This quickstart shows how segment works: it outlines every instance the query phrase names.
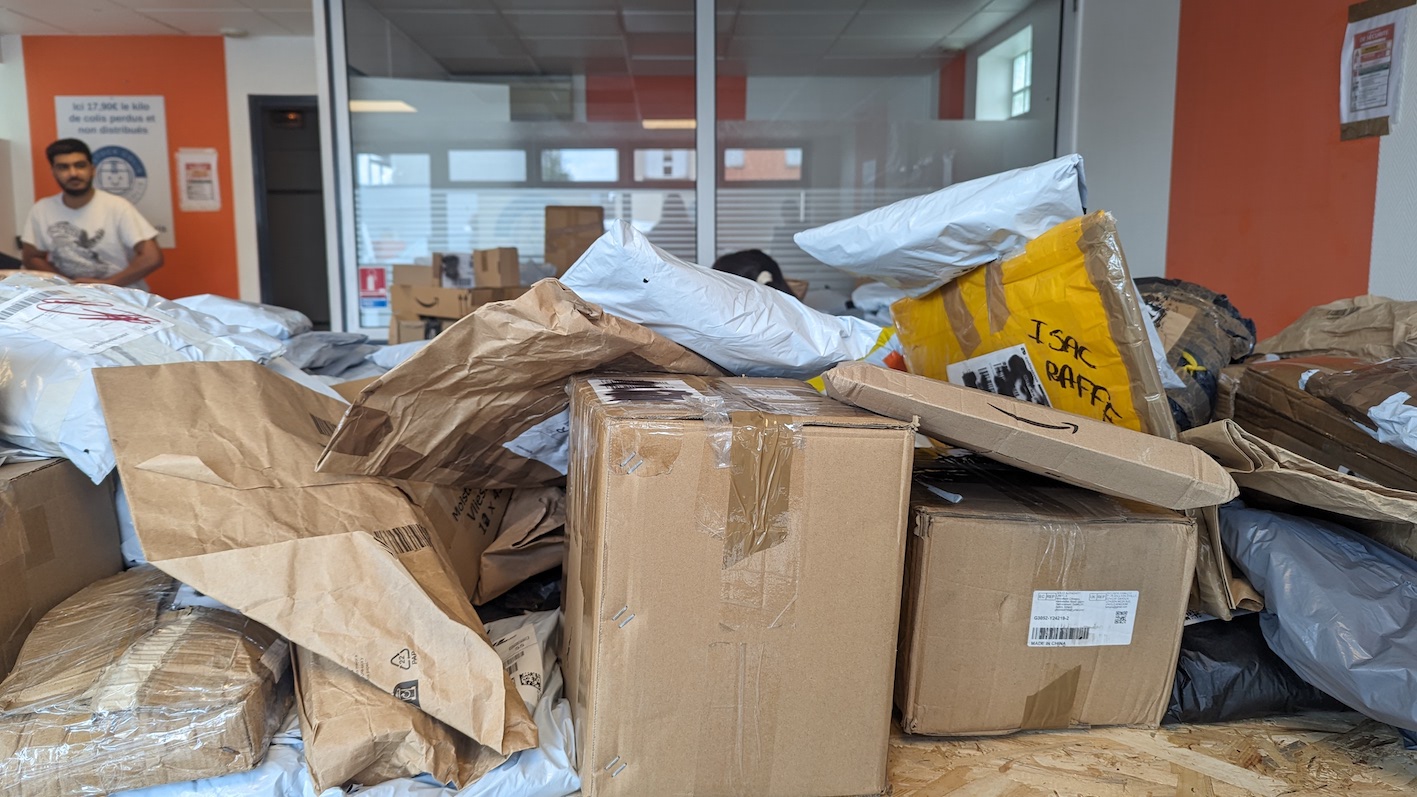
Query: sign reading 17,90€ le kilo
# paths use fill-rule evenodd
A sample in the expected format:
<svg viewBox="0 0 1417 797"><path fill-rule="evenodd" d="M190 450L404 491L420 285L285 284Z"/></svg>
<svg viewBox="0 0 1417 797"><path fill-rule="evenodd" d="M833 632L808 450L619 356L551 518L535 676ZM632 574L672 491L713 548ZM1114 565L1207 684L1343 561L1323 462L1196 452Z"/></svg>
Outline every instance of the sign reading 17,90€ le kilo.
<svg viewBox="0 0 1417 797"><path fill-rule="evenodd" d="M175 247L165 108L163 96L55 96L58 138L76 138L85 142L92 150L95 169L94 186L99 189L127 199L159 231L158 244L163 248Z"/></svg>

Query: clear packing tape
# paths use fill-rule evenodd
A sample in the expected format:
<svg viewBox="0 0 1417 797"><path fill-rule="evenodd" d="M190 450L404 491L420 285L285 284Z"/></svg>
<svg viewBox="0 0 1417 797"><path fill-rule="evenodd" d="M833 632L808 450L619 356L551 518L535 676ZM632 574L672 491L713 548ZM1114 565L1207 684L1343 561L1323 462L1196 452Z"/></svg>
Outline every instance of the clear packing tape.
<svg viewBox="0 0 1417 797"><path fill-rule="evenodd" d="M230 611L208 608L171 608L179 583L151 567L140 567L93 584L52 610L39 622L27 640L14 670L0 687L0 792L11 797L67 797L93 795L246 771L258 765L290 706L289 647L274 631Z"/></svg>

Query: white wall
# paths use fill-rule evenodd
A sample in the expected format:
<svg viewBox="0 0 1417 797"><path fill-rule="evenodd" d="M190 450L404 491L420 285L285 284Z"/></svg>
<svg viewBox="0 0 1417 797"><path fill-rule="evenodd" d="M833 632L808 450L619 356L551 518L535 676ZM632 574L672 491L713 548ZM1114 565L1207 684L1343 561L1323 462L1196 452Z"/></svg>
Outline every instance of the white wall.
<svg viewBox="0 0 1417 797"><path fill-rule="evenodd" d="M14 241L34 201L34 178L31 157L27 96L20 35L0 35L0 252L19 254Z"/></svg>
<svg viewBox="0 0 1417 797"><path fill-rule="evenodd" d="M240 298L249 301L258 301L260 297L258 244L255 213L254 175L249 112L249 95L315 95L317 87L315 47L313 37L256 37L226 40L225 45L232 184Z"/></svg>
<svg viewBox="0 0 1417 797"><path fill-rule="evenodd" d="M1414 223L1417 219L1417 54L1410 51L1417 38L1409 29L1408 35L1398 119L1390 134L1382 138L1380 143L1369 288L1369 293L1407 300L1417 300L1417 259L1414 255Z"/></svg>
<svg viewBox="0 0 1417 797"><path fill-rule="evenodd" d="M1071 102L1065 101L1059 122L1059 152L1076 151L1084 156L1089 210L1109 210L1115 215L1132 276L1162 276L1165 272L1180 12L1181 0L1080 0L1074 12L1072 2L1065 5L1065 14L1074 15L1064 31L1078 36Z"/></svg>

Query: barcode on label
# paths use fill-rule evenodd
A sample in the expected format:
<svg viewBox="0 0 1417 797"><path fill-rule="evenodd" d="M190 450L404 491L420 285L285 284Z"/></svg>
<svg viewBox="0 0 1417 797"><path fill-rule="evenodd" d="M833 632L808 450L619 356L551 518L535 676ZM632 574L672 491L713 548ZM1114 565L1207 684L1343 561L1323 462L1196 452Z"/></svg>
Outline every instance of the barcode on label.
<svg viewBox="0 0 1417 797"><path fill-rule="evenodd" d="M427 529L420 524L397 527L372 533L372 536L393 553L398 554L411 553L431 545L431 541Z"/></svg>
<svg viewBox="0 0 1417 797"><path fill-rule="evenodd" d="M28 308L36 305L50 297L49 292L43 291L39 291L27 296L23 296L0 309L0 321L8 320L18 313Z"/></svg>
<svg viewBox="0 0 1417 797"><path fill-rule="evenodd" d="M318 432L323 436L327 437L332 436L336 429L336 425L320 417L311 414L310 416Z"/></svg>
<svg viewBox="0 0 1417 797"><path fill-rule="evenodd" d="M1037 641L1072 641L1089 640L1092 628L1082 627L1036 627L1031 630L1031 639Z"/></svg>

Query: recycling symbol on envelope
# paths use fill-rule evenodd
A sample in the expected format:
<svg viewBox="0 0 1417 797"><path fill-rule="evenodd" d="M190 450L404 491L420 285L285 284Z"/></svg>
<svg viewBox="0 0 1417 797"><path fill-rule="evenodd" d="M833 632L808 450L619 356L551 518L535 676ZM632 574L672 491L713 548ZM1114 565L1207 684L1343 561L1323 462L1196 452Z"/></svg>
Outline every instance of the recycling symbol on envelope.
<svg viewBox="0 0 1417 797"><path fill-rule="evenodd" d="M417 662L417 654L413 652L409 649L405 648L393 656L389 662L395 666L405 670L411 669Z"/></svg>

